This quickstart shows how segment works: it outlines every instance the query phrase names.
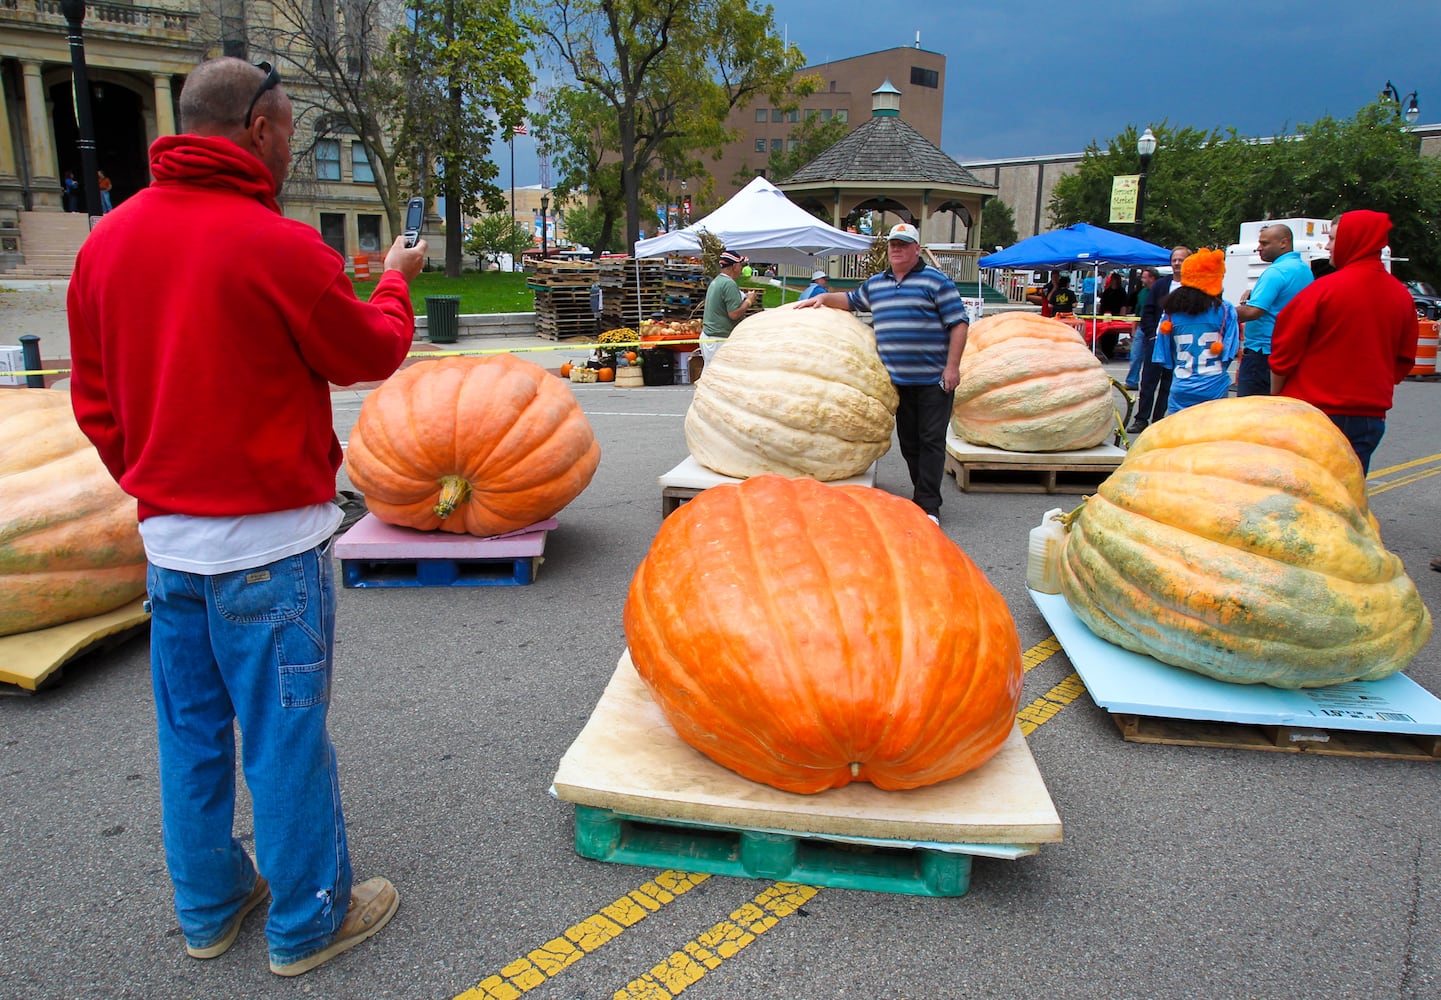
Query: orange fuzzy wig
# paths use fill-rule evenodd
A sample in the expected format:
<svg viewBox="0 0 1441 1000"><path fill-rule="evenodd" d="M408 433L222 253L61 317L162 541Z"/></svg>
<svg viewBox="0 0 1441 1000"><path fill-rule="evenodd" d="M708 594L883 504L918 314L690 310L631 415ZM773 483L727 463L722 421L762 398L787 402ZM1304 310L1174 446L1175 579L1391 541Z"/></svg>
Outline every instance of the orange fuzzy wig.
<svg viewBox="0 0 1441 1000"><path fill-rule="evenodd" d="M1186 257L1182 264L1180 280L1182 285L1198 289L1211 297L1219 297L1222 291L1225 263L1225 251L1219 250L1201 249Z"/></svg>

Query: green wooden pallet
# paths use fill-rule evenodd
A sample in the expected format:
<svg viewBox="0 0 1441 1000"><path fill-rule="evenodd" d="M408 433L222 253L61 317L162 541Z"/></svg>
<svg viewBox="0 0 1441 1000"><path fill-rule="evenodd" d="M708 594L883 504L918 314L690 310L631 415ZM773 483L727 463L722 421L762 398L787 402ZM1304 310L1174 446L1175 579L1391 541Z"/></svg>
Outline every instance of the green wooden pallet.
<svg viewBox="0 0 1441 1000"><path fill-rule="evenodd" d="M579 855L600 861L743 877L773 879L806 884L900 894L951 897L963 896L970 888L971 854L888 841L837 841L777 832L689 825L625 815L606 809L576 805L575 846ZM977 845L978 852L992 853L999 845Z"/></svg>

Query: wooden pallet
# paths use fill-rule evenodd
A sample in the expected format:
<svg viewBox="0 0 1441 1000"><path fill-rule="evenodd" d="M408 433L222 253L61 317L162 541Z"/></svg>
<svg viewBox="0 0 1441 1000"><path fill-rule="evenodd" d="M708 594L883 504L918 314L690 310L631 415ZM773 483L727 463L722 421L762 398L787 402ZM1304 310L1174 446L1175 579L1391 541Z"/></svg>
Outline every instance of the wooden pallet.
<svg viewBox="0 0 1441 1000"><path fill-rule="evenodd" d="M740 483L741 479L724 476L704 467L690 455L682 462L662 476L658 477L662 490L662 518L667 517L683 504L713 486ZM867 471L855 477L837 481L833 485L857 485L874 486L876 467L874 462Z"/></svg>
<svg viewBox="0 0 1441 1000"><path fill-rule="evenodd" d="M369 513L336 541L335 556L340 559L343 585L347 588L383 588L517 586L533 583L541 566L547 533L558 525L554 518L509 534L484 538L440 532L424 532L387 525Z"/></svg>
<svg viewBox="0 0 1441 1000"><path fill-rule="evenodd" d="M1127 742L1294 753L1404 760L1441 760L1441 736L1350 731L1279 725L1265 725L1152 717L1113 713L1111 717Z"/></svg>
<svg viewBox="0 0 1441 1000"><path fill-rule="evenodd" d="M1047 621L1095 703L1109 713L1125 739L1130 742L1408 760L1441 760L1441 701L1399 672L1379 681L1342 683L1326 688L1291 691L1260 685L1230 684L1162 663L1148 656L1122 649L1095 636L1073 613L1062 597L1030 591L1030 596Z"/></svg>
<svg viewBox="0 0 1441 1000"><path fill-rule="evenodd" d="M143 597L137 599L121 608L90 618L38 630L0 637L0 695L29 695L60 680L66 667L91 653L112 648L149 629L150 614L145 610Z"/></svg>
<svg viewBox="0 0 1441 1000"><path fill-rule="evenodd" d="M908 791L885 792L863 782L813 795L794 795L752 782L709 760L679 739L624 653L591 718L563 757L552 783L552 794L576 806L576 850L584 856L604 861L899 893L958 896L967 891L972 856L1014 860L1037 852L1040 844L1061 841L1061 821L1017 725L995 757L976 770L947 782Z"/></svg>
<svg viewBox="0 0 1441 1000"><path fill-rule="evenodd" d="M982 492L1090 494L1118 467L1125 455L1125 451L1110 444L1070 452L1048 453L1018 453L965 442L952 431L947 431L945 473L954 476L962 492Z"/></svg>

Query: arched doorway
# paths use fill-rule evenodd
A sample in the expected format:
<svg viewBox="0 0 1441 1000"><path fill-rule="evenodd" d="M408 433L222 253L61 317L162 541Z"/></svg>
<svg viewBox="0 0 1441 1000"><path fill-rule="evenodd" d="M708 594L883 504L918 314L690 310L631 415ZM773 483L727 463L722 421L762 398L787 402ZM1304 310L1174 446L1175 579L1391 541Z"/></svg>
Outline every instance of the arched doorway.
<svg viewBox="0 0 1441 1000"><path fill-rule="evenodd" d="M112 180L112 204L116 205L149 184L144 108L141 97L129 88L108 82L91 82L91 107L96 139L97 166ZM72 171L88 189L96 180L84 176L78 142L79 136L70 83L67 79L50 87L59 172Z"/></svg>

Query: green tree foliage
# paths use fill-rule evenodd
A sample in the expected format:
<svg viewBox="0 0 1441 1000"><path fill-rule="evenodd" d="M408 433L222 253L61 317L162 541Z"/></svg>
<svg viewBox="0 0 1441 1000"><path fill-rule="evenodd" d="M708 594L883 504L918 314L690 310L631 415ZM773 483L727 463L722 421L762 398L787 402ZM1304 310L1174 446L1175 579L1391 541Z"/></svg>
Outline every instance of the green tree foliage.
<svg viewBox="0 0 1441 1000"><path fill-rule="evenodd" d="M486 262L498 262L501 255L509 255L516 259L534 243L531 233L507 212L486 214L473 221L469 228L464 243L464 252L478 258L483 269Z"/></svg>
<svg viewBox="0 0 1441 1000"><path fill-rule="evenodd" d="M767 176L773 181L779 183L810 162L845 136L850 130L850 122L834 118L822 122L818 115L804 119L792 129L785 144L787 148L783 151L771 151L766 166Z"/></svg>
<svg viewBox="0 0 1441 1000"><path fill-rule="evenodd" d="M597 254L607 252L607 246L604 234L605 219L604 214L600 209L591 207L583 203L578 203L564 210L564 227L567 238L572 242L592 249Z"/></svg>
<svg viewBox="0 0 1441 1000"><path fill-rule="evenodd" d="M990 250L998 246L1007 248L1019 240L1012 208L1000 198L989 198L984 203L979 227L973 241L975 249Z"/></svg>
<svg viewBox="0 0 1441 1000"><path fill-rule="evenodd" d="M592 148L563 157L571 167L615 163L620 204L624 211L627 247L633 247L649 209L642 207L649 180L652 193L658 193L659 181L646 175L658 167L685 177L699 155L717 152L732 137L723 124L730 111L764 93L779 101L804 60L798 48L785 45L775 34L771 8L757 6L750 0L719 4L700 0L555 0L533 4L531 22L575 83L555 94L547 110L554 143L590 142ZM607 205L610 194L609 178L586 176L583 184ZM583 91L582 96L561 98L564 90ZM573 174L568 182L580 186Z"/></svg>
<svg viewBox="0 0 1441 1000"><path fill-rule="evenodd" d="M1330 218L1352 208L1388 212L1393 222L1391 244L1397 275L1435 279L1441 269L1441 161L1421 155L1416 137L1408 132L1394 102L1380 102L1363 107L1350 119L1323 118L1266 142L1226 133L1152 126L1160 145L1150 164L1144 208L1144 238L1161 245L1225 246L1237 241L1240 223L1270 218ZM1139 172L1134 126L1100 146L1092 143L1075 173L1058 180L1049 209L1057 225L1086 222L1133 233L1134 227L1108 224L1112 175Z"/></svg>
<svg viewBox="0 0 1441 1000"><path fill-rule="evenodd" d="M434 0L408 8L411 30L392 34L392 66L405 82L400 91L404 101L395 111L402 126L397 144L402 162L409 164L411 184L427 195L445 194L447 232L459 233L463 213L475 213L482 203L494 213L504 207L505 197L496 183L498 168L490 155L496 121L506 133L523 120L525 99L529 96L533 76L525 57L531 48L525 29L516 17L509 0ZM446 274L453 277L460 275L462 254L461 241L452 239L446 245ZM438 179L427 167L438 164Z"/></svg>

